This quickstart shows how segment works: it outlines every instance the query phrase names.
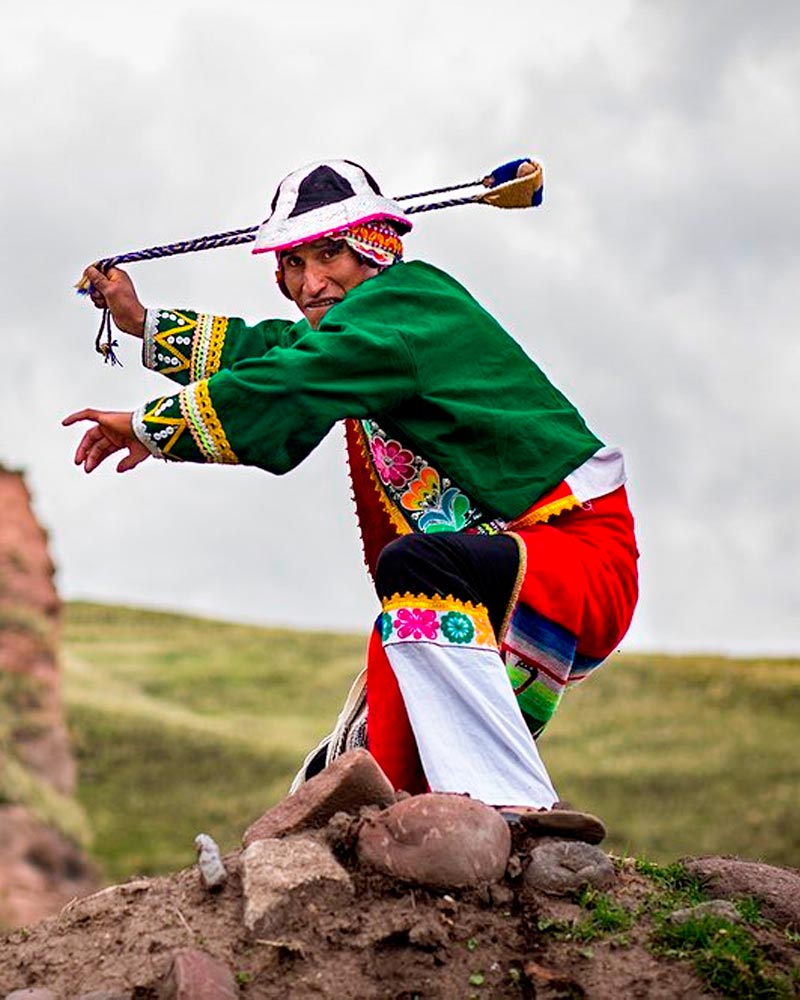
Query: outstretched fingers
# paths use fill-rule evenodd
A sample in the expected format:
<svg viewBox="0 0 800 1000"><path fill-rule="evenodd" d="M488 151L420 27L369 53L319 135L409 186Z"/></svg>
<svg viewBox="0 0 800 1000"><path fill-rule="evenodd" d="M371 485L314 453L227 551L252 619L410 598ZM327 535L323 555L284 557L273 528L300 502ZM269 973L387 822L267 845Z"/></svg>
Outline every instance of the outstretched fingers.
<svg viewBox="0 0 800 1000"><path fill-rule="evenodd" d="M75 412L69 415L62 420L62 426L68 426L83 420L93 420L97 421L99 417L99 411L92 408L87 408Z"/></svg>
<svg viewBox="0 0 800 1000"><path fill-rule="evenodd" d="M95 469L111 455L125 448L129 454L118 464L117 471L128 471L149 456L149 451L136 437L132 429L131 414L127 412L109 411L101 411L91 408L87 408L68 415L62 422L66 427L84 420L92 421L95 425L86 430L77 447L74 458L75 464L82 465L87 474Z"/></svg>
<svg viewBox="0 0 800 1000"><path fill-rule="evenodd" d="M102 427L98 425L85 432L75 452L74 461L76 465L83 465L86 472L91 472L98 466L110 455L117 451L123 446L121 442L108 435Z"/></svg>

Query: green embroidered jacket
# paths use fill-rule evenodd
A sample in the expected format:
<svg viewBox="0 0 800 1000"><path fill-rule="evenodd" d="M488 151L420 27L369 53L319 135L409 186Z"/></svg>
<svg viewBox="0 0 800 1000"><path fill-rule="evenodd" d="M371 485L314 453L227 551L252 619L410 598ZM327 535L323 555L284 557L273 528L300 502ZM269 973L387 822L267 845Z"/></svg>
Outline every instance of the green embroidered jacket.
<svg viewBox="0 0 800 1000"><path fill-rule="evenodd" d="M430 265L417 261L396 264L357 286L326 313L316 331L305 321L267 320L250 327L239 319L200 314L187 310L147 310L143 363L184 386L179 393L151 401L135 412L134 425L137 434L158 456L185 461L243 463L281 475L301 462L337 422L347 417L378 420L382 429L450 475L489 515L512 519L603 447L573 406L505 330L457 281Z"/></svg>

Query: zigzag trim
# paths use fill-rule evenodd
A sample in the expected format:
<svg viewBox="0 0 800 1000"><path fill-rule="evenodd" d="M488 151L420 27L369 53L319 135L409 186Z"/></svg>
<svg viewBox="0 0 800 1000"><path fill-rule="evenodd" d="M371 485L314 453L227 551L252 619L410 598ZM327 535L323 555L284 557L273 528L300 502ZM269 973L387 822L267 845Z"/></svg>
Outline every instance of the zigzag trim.
<svg viewBox="0 0 800 1000"><path fill-rule="evenodd" d="M402 595L396 592L389 598L384 598L381 603L384 611L390 611L401 607L405 608L426 609L441 611L449 611L454 610L477 616L482 615L488 617L488 610L482 603L474 604L473 602L456 599L451 595L444 597L437 595L412 594L408 592Z"/></svg>

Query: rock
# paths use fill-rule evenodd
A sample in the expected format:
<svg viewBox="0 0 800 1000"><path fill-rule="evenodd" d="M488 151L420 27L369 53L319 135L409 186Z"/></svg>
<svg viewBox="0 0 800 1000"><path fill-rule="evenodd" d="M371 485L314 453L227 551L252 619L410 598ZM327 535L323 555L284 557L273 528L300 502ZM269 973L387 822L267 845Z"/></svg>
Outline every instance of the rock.
<svg viewBox="0 0 800 1000"><path fill-rule="evenodd" d="M32 988L25 988L16 990L6 996L4 1000L58 1000L57 995L48 989Z"/></svg>
<svg viewBox="0 0 800 1000"><path fill-rule="evenodd" d="M82 994L75 999L77 1000L130 1000L131 995L129 991L125 992L120 992L100 990L101 991L93 991L89 993Z"/></svg>
<svg viewBox="0 0 800 1000"><path fill-rule="evenodd" d="M197 853L197 861L201 884L211 892L219 891L227 880L227 872L222 861L219 848L215 841L209 835L200 833L196 836L194 841Z"/></svg>
<svg viewBox="0 0 800 1000"><path fill-rule="evenodd" d="M683 908L675 911L669 916L669 921L674 924L681 925L693 919L697 919L706 916L713 916L734 923L742 922L741 916L733 903L722 899L714 899L696 905L692 907Z"/></svg>
<svg viewBox="0 0 800 1000"><path fill-rule="evenodd" d="M176 949L172 954L172 962L161 988L160 1000L236 1000L239 996L239 991L230 970L222 963L200 950L191 948Z"/></svg>
<svg viewBox="0 0 800 1000"><path fill-rule="evenodd" d="M96 874L83 853L63 834L49 827L24 806L0 804L0 926L7 928L34 924L49 914L57 912L72 900L93 890L97 885ZM0 661L0 677L4 671Z"/></svg>
<svg viewBox="0 0 800 1000"><path fill-rule="evenodd" d="M245 847L259 840L276 838L323 826L338 812L356 813L362 806L376 804L383 807L394 803L394 789L378 765L365 749L357 749L344 754L289 796L265 813L246 830L242 841Z"/></svg>
<svg viewBox="0 0 800 1000"><path fill-rule="evenodd" d="M800 925L800 872L790 869L781 868L758 862L746 861L736 858L712 856L682 860L686 871L704 881L713 894L722 898L753 896L762 902L762 916L781 926Z"/></svg>
<svg viewBox="0 0 800 1000"><path fill-rule="evenodd" d="M463 887L502 879L510 856L511 838L507 825L497 811L478 801L456 794L430 793L406 799L364 821L358 837L357 852L360 862L400 879L436 888Z"/></svg>
<svg viewBox="0 0 800 1000"><path fill-rule="evenodd" d="M82 994L75 999L78 1000L130 1000L131 995L130 991L121 992L117 991L98 990Z"/></svg>
<svg viewBox="0 0 800 1000"><path fill-rule="evenodd" d="M58 997L50 990L41 990L34 988L29 988L22 990L15 990L7 995L5 1000L58 1000Z"/></svg>
<svg viewBox="0 0 800 1000"><path fill-rule="evenodd" d="M350 902L354 891L349 875L335 859L326 845L310 837L299 836L285 839L255 840L242 854L240 860L243 882L245 927L257 937L263 937L278 929L282 931L292 924L295 916L307 916L306 911L315 906L336 907Z"/></svg>
<svg viewBox="0 0 800 1000"><path fill-rule="evenodd" d="M544 839L531 848L529 863L524 873L523 881L526 886L552 894L561 895L586 886L601 889L609 888L616 881L616 874L610 860L599 847L582 842L554 839Z"/></svg>
<svg viewBox="0 0 800 1000"><path fill-rule="evenodd" d="M575 981L532 960L527 960L523 967L523 974L534 989L533 995L537 997L582 997L586 995L580 985Z"/></svg>

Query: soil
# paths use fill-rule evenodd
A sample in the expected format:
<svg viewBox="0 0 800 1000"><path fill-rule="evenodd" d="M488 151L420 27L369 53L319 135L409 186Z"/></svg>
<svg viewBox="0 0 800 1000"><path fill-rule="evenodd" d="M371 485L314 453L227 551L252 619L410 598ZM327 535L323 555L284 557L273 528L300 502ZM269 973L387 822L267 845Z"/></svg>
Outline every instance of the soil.
<svg viewBox="0 0 800 1000"><path fill-rule="evenodd" d="M450 892L426 890L360 869L351 853L339 850L340 859L350 870L356 888L355 901L331 908L307 902L289 911L280 934L267 940L250 938L242 923L243 903L238 852L224 859L230 877L221 891L212 894L200 882L196 866L167 877L133 880L68 904L59 915L0 939L0 996L16 988L50 988L60 1000L73 1000L98 989L136 1000L157 999L175 948L197 947L225 964L235 976L242 998L357 998L361 1000L450 1000L454 998L666 998L711 996L687 963L654 956L648 948L649 918L645 916L623 935L607 934L583 944L552 933L552 921L575 921L585 914L574 899L551 896L524 887L519 876L493 886ZM632 911L653 892L653 882L636 872L632 861L617 861L618 879L609 895ZM765 925L753 931L778 969L800 968L800 954L780 928Z"/></svg>

